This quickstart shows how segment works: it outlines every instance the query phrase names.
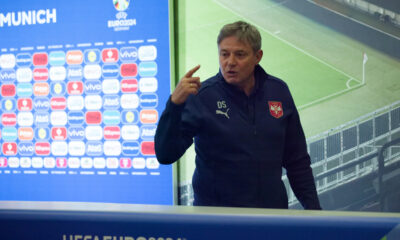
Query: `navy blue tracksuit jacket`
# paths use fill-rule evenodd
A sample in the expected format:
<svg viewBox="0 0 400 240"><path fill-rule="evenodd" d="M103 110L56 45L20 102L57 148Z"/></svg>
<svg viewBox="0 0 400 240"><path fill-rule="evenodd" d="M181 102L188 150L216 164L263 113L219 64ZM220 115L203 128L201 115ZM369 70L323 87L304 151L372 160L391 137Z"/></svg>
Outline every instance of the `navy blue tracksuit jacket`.
<svg viewBox="0 0 400 240"><path fill-rule="evenodd" d="M288 208L288 200L285 187L281 179L282 175L282 166L286 169L290 184L297 197L305 209L320 209L304 135L297 110L287 85L281 80L268 74L258 65L255 69L256 84L254 90L250 96L239 90L234 86L226 83L221 73L203 82L198 94L190 96L185 104L177 105L169 100L158 124L155 139L155 148L158 161L162 164L170 164L178 160L192 143L194 138L196 157L196 167L193 177L194 205L211 206L276 208Z"/></svg>

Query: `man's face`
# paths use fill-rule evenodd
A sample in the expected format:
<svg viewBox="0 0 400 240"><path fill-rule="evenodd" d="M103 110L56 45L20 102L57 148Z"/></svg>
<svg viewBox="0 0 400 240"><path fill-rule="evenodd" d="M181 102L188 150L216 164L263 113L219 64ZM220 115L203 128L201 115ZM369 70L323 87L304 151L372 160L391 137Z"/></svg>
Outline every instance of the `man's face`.
<svg viewBox="0 0 400 240"><path fill-rule="evenodd" d="M223 39L220 43L218 47L219 53L219 62L221 71L224 78L228 83L236 86L244 90L248 85L254 84L254 68L260 61L262 57L262 50L255 52L253 50L249 43L239 41L236 36L231 36Z"/></svg>

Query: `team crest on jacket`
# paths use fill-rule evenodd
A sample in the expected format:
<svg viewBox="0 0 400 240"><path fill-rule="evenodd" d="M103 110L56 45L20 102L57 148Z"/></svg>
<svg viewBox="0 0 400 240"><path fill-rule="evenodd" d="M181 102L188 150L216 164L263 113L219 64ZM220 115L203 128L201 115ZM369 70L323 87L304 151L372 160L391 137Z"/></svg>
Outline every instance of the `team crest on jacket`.
<svg viewBox="0 0 400 240"><path fill-rule="evenodd" d="M283 116L283 109L282 104L281 102L273 101L268 101L269 109L270 114L274 117L277 118L279 118Z"/></svg>

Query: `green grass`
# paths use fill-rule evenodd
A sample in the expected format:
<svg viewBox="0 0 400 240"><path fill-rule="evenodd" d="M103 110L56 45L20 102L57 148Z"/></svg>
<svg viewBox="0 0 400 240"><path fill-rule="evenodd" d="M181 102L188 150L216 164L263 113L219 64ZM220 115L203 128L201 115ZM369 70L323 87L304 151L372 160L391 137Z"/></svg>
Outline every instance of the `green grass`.
<svg viewBox="0 0 400 240"><path fill-rule="evenodd" d="M283 79L289 86L297 105L300 106L307 105L325 97L338 93L347 89L346 83L351 77L338 71L331 66L282 40L278 37L262 28L256 23L252 23L258 26L262 36L263 42L262 42L264 54L261 64L268 72ZM182 52L180 51L179 76L183 75L185 71L198 64L203 65L198 73L202 80L214 75L218 70L218 60L216 38L220 29L224 24L243 19L243 17L211 0L203 1L186 1L186 9L190 10L185 13L186 27L185 31L180 32L180 40ZM357 81L351 81L352 86L359 84ZM313 69L313 71L305 71L305 69ZM197 11L189 11L194 8Z"/></svg>

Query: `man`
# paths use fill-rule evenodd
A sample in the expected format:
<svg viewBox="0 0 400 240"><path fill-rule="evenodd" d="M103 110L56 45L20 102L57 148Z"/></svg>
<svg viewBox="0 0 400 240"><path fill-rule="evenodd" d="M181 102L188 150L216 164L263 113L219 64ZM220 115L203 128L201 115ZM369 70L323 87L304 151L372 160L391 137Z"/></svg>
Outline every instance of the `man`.
<svg viewBox="0 0 400 240"><path fill-rule="evenodd" d="M304 135L296 108L287 85L281 80L268 74L258 65L263 55L261 48L261 35L255 27L247 23L241 21L223 26L217 39L219 55L220 73L200 84L200 78L193 76L200 66L191 69L180 81L172 94L160 119L155 138L155 148L158 161L162 164L170 164L178 160L192 143L194 137L196 156L196 167L193 177L194 205L207 206L251 207L270 208L288 208L288 200L285 187L281 179L282 167L286 168L290 183L297 197L305 209L320 209Z"/></svg>

